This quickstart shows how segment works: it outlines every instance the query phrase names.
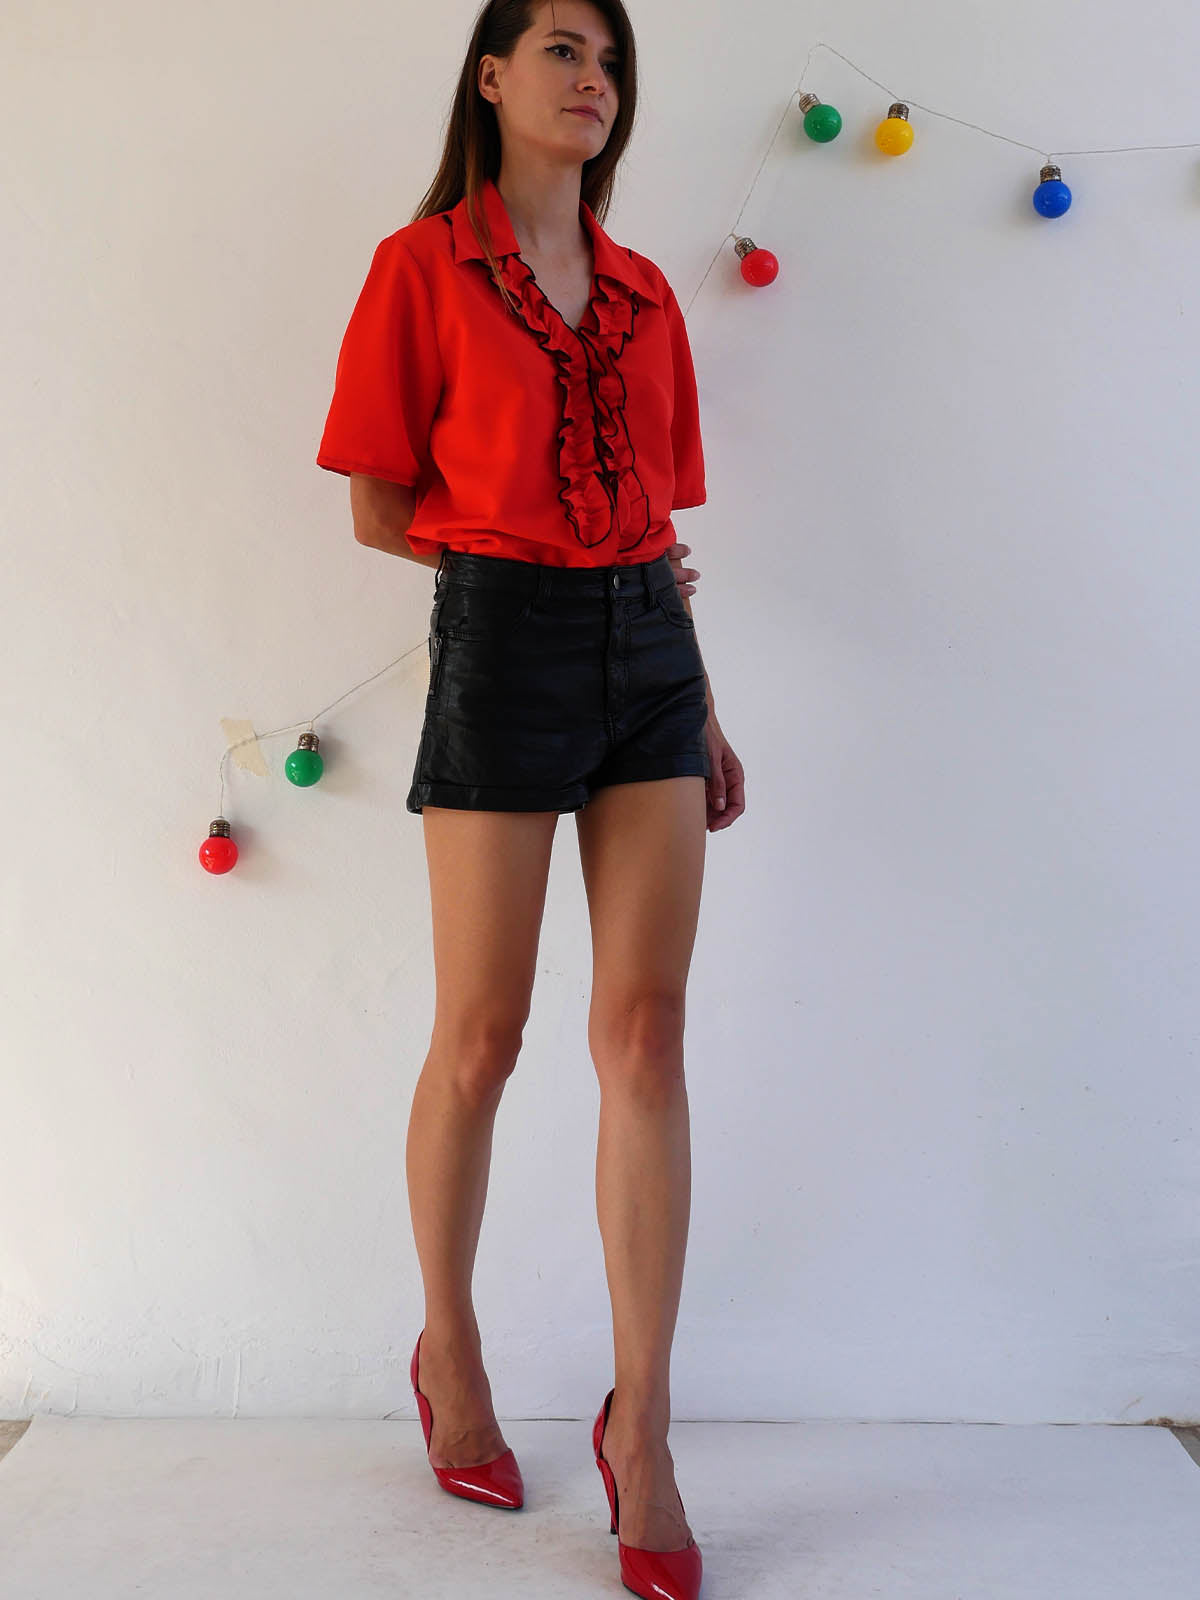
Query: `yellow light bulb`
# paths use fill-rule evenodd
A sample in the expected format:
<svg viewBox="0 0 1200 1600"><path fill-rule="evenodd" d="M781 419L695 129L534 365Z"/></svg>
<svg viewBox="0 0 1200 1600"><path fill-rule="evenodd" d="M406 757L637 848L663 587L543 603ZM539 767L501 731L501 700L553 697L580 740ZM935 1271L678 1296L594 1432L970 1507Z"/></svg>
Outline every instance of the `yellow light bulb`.
<svg viewBox="0 0 1200 1600"><path fill-rule="evenodd" d="M889 155L899 155L908 151L913 143L914 131L908 119L908 106L902 102L895 102L890 108L886 119L879 123L875 131L875 142L880 151Z"/></svg>

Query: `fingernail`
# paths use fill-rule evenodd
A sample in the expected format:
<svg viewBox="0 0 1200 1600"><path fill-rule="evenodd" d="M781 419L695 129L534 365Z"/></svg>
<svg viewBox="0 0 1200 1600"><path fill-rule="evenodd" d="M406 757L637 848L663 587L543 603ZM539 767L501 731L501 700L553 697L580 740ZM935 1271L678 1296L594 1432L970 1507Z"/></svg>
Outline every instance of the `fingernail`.
<svg viewBox="0 0 1200 1600"><path fill-rule="evenodd" d="M725 805L725 799L722 797L717 799L716 803L717 809L724 809Z"/></svg>

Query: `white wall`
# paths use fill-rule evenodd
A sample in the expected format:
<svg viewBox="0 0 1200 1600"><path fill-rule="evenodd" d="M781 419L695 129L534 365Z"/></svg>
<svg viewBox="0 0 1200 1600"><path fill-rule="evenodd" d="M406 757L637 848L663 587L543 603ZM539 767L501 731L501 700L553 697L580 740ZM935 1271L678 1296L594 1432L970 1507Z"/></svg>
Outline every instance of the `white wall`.
<svg viewBox="0 0 1200 1600"><path fill-rule="evenodd" d="M1200 151L1064 159L1076 206L1052 224L1030 209L1038 157L914 109L917 146L898 162L875 157L869 134L890 97L821 51L804 84L842 109L847 127L835 146L810 145L794 109L740 224L783 263L769 291L744 288L729 245L689 313L707 445L709 502L676 523L703 573L694 607L723 725L748 770L746 817L713 836L687 1016L695 1200L672 1378L675 1417L1123 1421L1200 1419L1200 1168L1197 1163L1197 281ZM432 1023L432 960L421 821L404 810L423 706L431 572L354 544L345 483L313 465L341 332L377 240L407 221L430 176L474 7L120 4L8 7L0 114L5 155L2 723L6 753L0 1188L0 1414L413 1416L407 1366L423 1307L403 1177L407 1110ZM1200 140L1194 81L1200 18L1188 4L983 3L670 5L637 5L645 98L609 232L658 261L686 305L739 207L814 39L825 38L900 95L1036 144L1079 146ZM598 1095L585 1037L590 949L573 823L560 824L527 1047L500 1110L476 1295L499 1415L591 1417L611 1379L611 1327L591 1180ZM232 773L226 803L244 858L227 879L206 877L195 855L217 806L223 715L271 728L304 719L411 645L415 653L320 725L328 775L306 792L281 776L289 739L269 742L270 780Z"/></svg>

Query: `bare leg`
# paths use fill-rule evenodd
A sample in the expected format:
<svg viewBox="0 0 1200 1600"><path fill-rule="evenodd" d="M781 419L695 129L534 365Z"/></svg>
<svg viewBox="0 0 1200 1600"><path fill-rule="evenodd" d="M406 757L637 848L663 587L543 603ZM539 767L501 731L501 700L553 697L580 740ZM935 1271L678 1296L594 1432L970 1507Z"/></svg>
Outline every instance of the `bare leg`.
<svg viewBox="0 0 1200 1600"><path fill-rule="evenodd" d="M431 891L437 998L432 1042L412 1100L406 1150L407 1177L414 1236L425 1292L425 1318L417 1378L434 1414L429 1457L434 1466L470 1466L494 1459L507 1448L495 1418L470 1288L487 1193L495 1117L505 1083L517 1060L533 982L556 813L466 811L427 806L422 813Z"/></svg>
<svg viewBox="0 0 1200 1600"><path fill-rule="evenodd" d="M604 1073L597 1154L596 1193L614 1325L615 1391L604 1442L604 1456L613 1469L618 1487L621 1539L627 1544L660 1551L684 1547L691 1533L675 1483L673 1460L667 1442L670 1419L670 1358L681 1288L690 1208L690 1121L683 1075L671 1069L662 1053L631 1040L625 1066ZM649 1027L649 1014L659 1008L655 1002L644 1008Z"/></svg>
<svg viewBox="0 0 1200 1600"><path fill-rule="evenodd" d="M602 1091L596 1174L597 1209L613 1311L615 1391L602 1451L617 1480L621 1542L653 1550L682 1549L691 1533L677 1488L667 1437L670 1420L670 1359L681 1291L691 1200L690 1119L683 1064L684 994L696 929L705 849L705 785L699 777L616 785L602 790L576 818L593 935L594 968L589 1044Z"/></svg>
<svg viewBox="0 0 1200 1600"><path fill-rule="evenodd" d="M471 1283L488 1182L494 1120L502 1089L486 1095L465 1087L447 1061L438 1061L432 1048L413 1095L406 1151L408 1186L413 1229L425 1291L425 1312L419 1364L419 1386L434 1411L429 1460L435 1467L468 1466L495 1459L507 1448L494 1414L471 1293Z"/></svg>

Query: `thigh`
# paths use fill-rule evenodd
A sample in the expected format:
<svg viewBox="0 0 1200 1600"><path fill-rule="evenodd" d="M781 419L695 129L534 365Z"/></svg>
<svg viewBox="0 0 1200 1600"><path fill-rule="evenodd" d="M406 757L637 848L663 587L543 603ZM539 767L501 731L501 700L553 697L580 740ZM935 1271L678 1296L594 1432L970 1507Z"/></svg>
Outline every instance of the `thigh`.
<svg viewBox="0 0 1200 1600"><path fill-rule="evenodd" d="M632 1028L643 1044L672 1045L682 1034L685 989L696 934L707 839L706 784L701 775L607 785L575 816L592 933L593 965L589 1036L595 1058L626 1045Z"/></svg>
<svg viewBox="0 0 1200 1600"><path fill-rule="evenodd" d="M426 804L422 814L431 897L436 993L434 1035L456 1053L510 1051L515 1055L529 1010L557 813L458 810Z"/></svg>

